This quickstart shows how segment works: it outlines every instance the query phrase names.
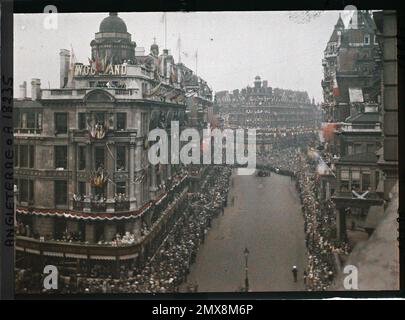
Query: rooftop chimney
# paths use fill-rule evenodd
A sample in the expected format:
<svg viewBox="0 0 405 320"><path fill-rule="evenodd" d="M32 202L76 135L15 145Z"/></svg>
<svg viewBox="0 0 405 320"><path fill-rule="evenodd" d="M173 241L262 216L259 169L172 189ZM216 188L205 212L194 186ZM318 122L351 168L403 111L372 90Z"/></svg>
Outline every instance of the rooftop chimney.
<svg viewBox="0 0 405 320"><path fill-rule="evenodd" d="M41 87L40 89L41 84L40 79L33 78L31 82L31 98L33 101L37 100L41 98Z"/></svg>
<svg viewBox="0 0 405 320"><path fill-rule="evenodd" d="M69 50L65 49L61 49L60 52L60 88L64 88L67 85L68 81L69 70L70 58L70 54Z"/></svg>
<svg viewBox="0 0 405 320"><path fill-rule="evenodd" d="M25 80L20 86L19 84L19 94L20 92L19 99L21 100L25 100L27 97L27 84Z"/></svg>

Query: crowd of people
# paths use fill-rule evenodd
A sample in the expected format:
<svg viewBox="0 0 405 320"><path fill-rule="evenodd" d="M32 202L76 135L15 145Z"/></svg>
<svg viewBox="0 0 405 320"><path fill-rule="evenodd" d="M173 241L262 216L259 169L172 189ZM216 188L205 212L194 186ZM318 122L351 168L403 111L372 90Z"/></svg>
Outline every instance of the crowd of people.
<svg viewBox="0 0 405 320"><path fill-rule="evenodd" d="M348 243L336 240L336 220L334 210L334 204L330 199L326 201L321 201L318 199L319 191L319 180L317 177L317 168L319 164L317 159L309 156L305 146L295 147L286 147L281 150L265 151L259 152L257 156L257 163L275 170L279 173L290 175L296 182L296 187L300 197L304 222L305 239L307 250L307 269L302 271L303 279L308 290L313 291L318 291L325 290L334 283L334 279L336 275L336 263L335 259L337 254L348 254L350 250Z"/></svg>
<svg viewBox="0 0 405 320"><path fill-rule="evenodd" d="M296 162L295 174L297 190L299 191L304 219L304 228L308 263L307 268L304 272L304 281L309 291L323 291L333 284L336 274L336 262L337 254L348 254L349 248L346 242L338 241L335 236L336 230L336 221L334 211L334 206L332 200L320 201L318 197L319 193L319 181L317 177L316 170L318 164L317 160L309 158L305 153L300 153L295 156Z"/></svg>
<svg viewBox="0 0 405 320"><path fill-rule="evenodd" d="M108 266L97 264L92 266L89 274L83 275L72 272L71 276L65 274L61 277L63 284L60 289L60 293L154 293L177 292L181 284L186 283L191 264L195 261L199 246L204 242L206 234L210 228L212 219L223 211L223 207L227 205L227 196L229 189L229 179L232 173L232 168L221 165L211 167L205 171L198 191L190 194L188 200L179 208L175 223L168 233L162 240L158 247L145 263L137 267L133 265L121 265L118 277L112 276ZM26 292L34 278L41 282L28 270L18 270L16 274L19 292ZM117 235L113 241L120 245L134 241L133 235L127 232L124 236ZM195 284L189 284L190 291L199 287ZM42 276L37 273L38 278ZM28 278L26 274L31 274Z"/></svg>
<svg viewBox="0 0 405 320"><path fill-rule="evenodd" d="M181 284L187 282L187 277L190 271L191 264L195 261L198 249L211 225L211 220L220 213L227 204L227 196L229 189L229 178L232 172L231 168L224 166L216 166L211 168L203 180L199 191L191 194L187 205L183 214L164 240L156 253L145 266L123 273L121 279L105 278L107 279L84 278L79 281L79 291L91 293L126 292L153 293L176 292ZM195 284L192 288L196 288Z"/></svg>

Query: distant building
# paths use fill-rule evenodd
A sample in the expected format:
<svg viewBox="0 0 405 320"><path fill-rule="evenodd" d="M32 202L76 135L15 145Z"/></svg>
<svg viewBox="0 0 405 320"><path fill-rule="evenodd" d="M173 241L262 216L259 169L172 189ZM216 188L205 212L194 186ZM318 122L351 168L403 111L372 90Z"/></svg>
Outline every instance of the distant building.
<svg viewBox="0 0 405 320"><path fill-rule="evenodd" d="M271 149L277 137L281 137L285 140L289 139L294 140L297 134L304 134L313 131L319 124L319 117L320 113L316 105L309 97L307 92L289 90L269 87L266 80L262 81L260 76L256 76L254 80L253 87L248 86L240 90L233 90L232 93L225 91L217 92L215 96L216 106L217 113L225 118L225 126L232 128L253 128L257 130L257 141L261 149L266 150Z"/></svg>

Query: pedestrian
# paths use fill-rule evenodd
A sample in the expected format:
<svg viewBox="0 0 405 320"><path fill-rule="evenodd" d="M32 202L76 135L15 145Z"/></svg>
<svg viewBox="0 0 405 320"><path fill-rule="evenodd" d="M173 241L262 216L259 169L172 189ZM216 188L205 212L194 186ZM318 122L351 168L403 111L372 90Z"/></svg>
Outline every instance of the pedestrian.
<svg viewBox="0 0 405 320"><path fill-rule="evenodd" d="M304 270L303 275L304 284L306 287L307 281L307 274L306 270Z"/></svg>
<svg viewBox="0 0 405 320"><path fill-rule="evenodd" d="M297 279L298 271L296 266L293 266L292 273L293 273L294 281L295 282L297 282Z"/></svg>

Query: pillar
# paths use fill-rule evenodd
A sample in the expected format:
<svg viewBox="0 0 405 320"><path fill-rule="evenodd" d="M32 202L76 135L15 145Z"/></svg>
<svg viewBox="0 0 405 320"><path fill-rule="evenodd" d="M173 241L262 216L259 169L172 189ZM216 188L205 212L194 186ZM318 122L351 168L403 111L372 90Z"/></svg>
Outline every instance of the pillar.
<svg viewBox="0 0 405 320"><path fill-rule="evenodd" d="M107 155L106 160L106 169L108 173L113 174L110 177L111 180L114 180L115 166L115 162L113 158L113 155L115 155L115 145L116 144L109 142L106 147L110 150L106 150ZM106 190L106 196L107 212L114 212L115 210L115 202L114 198L115 190L115 186L113 182L109 181L107 183ZM112 155L110 153L111 151Z"/></svg>
<svg viewBox="0 0 405 320"><path fill-rule="evenodd" d="M137 175L141 174L142 168L142 159L143 143L142 138L138 139L137 138L135 149L135 172ZM141 179L137 179L134 184L135 190L134 189L137 207L138 208L140 208L143 204L144 199L142 199L141 192L143 182Z"/></svg>
<svg viewBox="0 0 405 320"><path fill-rule="evenodd" d="M130 210L135 210L136 208L136 202L138 198L137 197L135 193L135 148L136 146L135 141L131 141L129 147L129 192Z"/></svg>

